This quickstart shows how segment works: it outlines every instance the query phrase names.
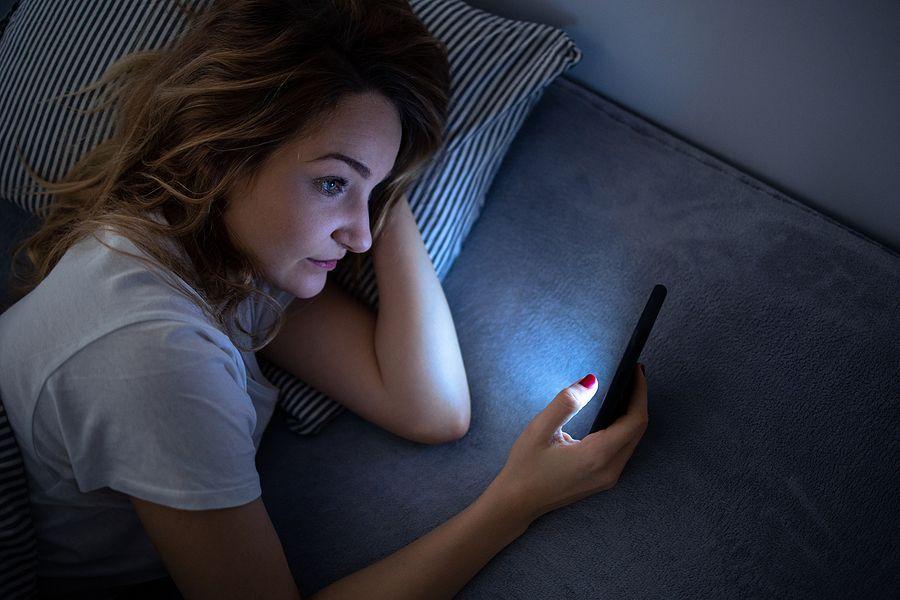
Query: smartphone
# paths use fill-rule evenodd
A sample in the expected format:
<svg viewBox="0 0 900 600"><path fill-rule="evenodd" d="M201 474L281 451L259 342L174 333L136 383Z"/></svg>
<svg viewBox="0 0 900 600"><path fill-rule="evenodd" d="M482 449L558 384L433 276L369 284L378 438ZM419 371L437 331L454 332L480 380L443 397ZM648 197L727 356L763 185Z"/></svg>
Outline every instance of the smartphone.
<svg viewBox="0 0 900 600"><path fill-rule="evenodd" d="M641 314L616 371L610 386L590 429L589 434L606 428L625 412L632 393L635 366L658 315L667 293L666 286L657 283L652 290L649 298Z"/></svg>

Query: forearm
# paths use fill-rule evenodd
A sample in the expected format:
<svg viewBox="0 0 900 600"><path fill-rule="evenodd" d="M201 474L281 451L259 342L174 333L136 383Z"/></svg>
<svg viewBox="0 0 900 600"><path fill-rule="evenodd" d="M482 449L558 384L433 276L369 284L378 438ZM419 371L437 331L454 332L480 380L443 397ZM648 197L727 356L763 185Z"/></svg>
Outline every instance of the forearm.
<svg viewBox="0 0 900 600"><path fill-rule="evenodd" d="M394 208L392 217L378 243L373 249L373 259L379 293L379 306L375 331L375 349L385 389L395 398L403 398L423 426L438 428L461 423L468 424L470 414L468 385L451 312L407 200L403 198Z"/></svg>
<svg viewBox="0 0 900 600"><path fill-rule="evenodd" d="M406 599L430 599L451 598L502 549L526 531L533 518L528 510L514 502L496 486L495 482L488 487L477 500L461 512L422 537L383 559L332 584L311 596L316 600L360 598L401 600Z"/></svg>

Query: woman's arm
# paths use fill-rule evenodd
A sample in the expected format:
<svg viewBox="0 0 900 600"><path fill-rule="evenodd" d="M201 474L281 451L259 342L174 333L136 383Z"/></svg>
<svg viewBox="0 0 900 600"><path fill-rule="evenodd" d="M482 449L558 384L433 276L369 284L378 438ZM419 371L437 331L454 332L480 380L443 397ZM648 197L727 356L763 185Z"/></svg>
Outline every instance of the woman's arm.
<svg viewBox="0 0 900 600"><path fill-rule="evenodd" d="M427 534L394 553L367 567L335 582L310 597L316 600L332 600L354 598L404 600L451 598L502 549L526 531L535 516L523 503L517 503L512 496L502 489L496 478L476 500L462 511Z"/></svg>
<svg viewBox="0 0 900 600"><path fill-rule="evenodd" d="M177 509L130 497L136 512L174 582L186 598L225 600L251 598L278 600L297 600L301 598L280 541L261 498L241 506L222 509L194 510ZM498 552L525 531L536 514L516 499L522 496L505 491L496 478L475 502L430 532L394 553L319 590L312 598L321 600L378 599L394 600L451 598Z"/></svg>
<svg viewBox="0 0 900 600"><path fill-rule="evenodd" d="M379 307L375 332L375 350L384 386L389 393L406 400L425 430L445 430L449 428L461 436L468 430L470 416L470 400L467 379L452 316L443 291L405 195L395 206L381 238L373 248L373 260L379 295Z"/></svg>

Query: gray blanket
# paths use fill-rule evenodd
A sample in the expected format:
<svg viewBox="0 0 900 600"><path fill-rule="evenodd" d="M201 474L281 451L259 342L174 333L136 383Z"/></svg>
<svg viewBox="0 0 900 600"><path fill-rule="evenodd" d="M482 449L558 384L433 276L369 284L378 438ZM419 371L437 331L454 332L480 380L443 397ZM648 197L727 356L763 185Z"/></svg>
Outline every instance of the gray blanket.
<svg viewBox="0 0 900 600"><path fill-rule="evenodd" d="M898 440L900 259L893 252L625 112L563 77L549 89L515 140L487 198L485 209L444 284L456 324L472 392L472 423L467 437L443 446L422 446L396 437L347 412L312 439L291 434L276 415L258 456L265 499L303 593L310 593L403 547L462 510L498 472L521 429L559 390L589 371L599 375L601 399L653 284L666 284L669 294L641 358L648 368L650 426L615 488L545 515L498 555L460 592L460 598L894 598L900 589L897 466L900 461ZM577 438L587 434L597 402L589 404L564 428Z"/></svg>

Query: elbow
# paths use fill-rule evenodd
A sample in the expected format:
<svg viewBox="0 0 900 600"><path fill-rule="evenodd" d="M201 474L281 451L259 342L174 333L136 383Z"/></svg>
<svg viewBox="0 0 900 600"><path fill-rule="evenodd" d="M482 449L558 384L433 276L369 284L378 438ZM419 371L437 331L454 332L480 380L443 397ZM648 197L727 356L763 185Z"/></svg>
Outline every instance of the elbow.
<svg viewBox="0 0 900 600"><path fill-rule="evenodd" d="M468 426L462 427L456 426L454 427L445 427L438 431L416 436L415 440L422 444L437 445L453 442L458 440L464 437L468 430Z"/></svg>
<svg viewBox="0 0 900 600"><path fill-rule="evenodd" d="M469 396L467 394L460 403L453 404L460 407L456 419L452 421L453 425L445 428L447 437L446 442L456 441L464 437L468 432L470 425L471 405Z"/></svg>
<svg viewBox="0 0 900 600"><path fill-rule="evenodd" d="M432 423L428 426L418 429L415 435L411 439L424 444L435 445L456 441L464 437L468 432L470 424L470 417L469 402L467 398L465 403L457 404L466 408L453 418L445 418L436 423Z"/></svg>
<svg viewBox="0 0 900 600"><path fill-rule="evenodd" d="M453 427L448 429L446 442L456 441L463 438L468 432L470 424L469 414L467 412L464 418L459 420L459 422Z"/></svg>

